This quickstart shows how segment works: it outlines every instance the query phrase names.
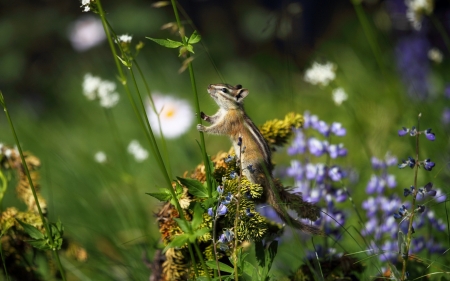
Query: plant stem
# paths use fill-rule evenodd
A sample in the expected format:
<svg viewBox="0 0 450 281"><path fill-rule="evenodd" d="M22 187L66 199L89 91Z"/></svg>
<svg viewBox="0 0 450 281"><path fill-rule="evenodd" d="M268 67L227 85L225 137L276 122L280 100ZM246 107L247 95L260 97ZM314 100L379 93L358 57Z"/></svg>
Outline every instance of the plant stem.
<svg viewBox="0 0 450 281"><path fill-rule="evenodd" d="M450 39L444 27L440 21L434 16L436 15L431 14L430 17L431 20L434 25L442 37L445 45L448 51L450 52Z"/></svg>
<svg viewBox="0 0 450 281"><path fill-rule="evenodd" d="M2 246L0 243L0 253L2 261L2 263L3 265L6 278L7 281L11 281L10 280L7 270L4 257L3 255ZM0 240L2 237L2 235L0 235Z"/></svg>
<svg viewBox="0 0 450 281"><path fill-rule="evenodd" d="M412 229L413 221L415 214L414 210L415 210L416 197L418 192L417 179L419 167L419 143L420 121L421 113L419 113L418 118L417 126L416 143L416 153L414 177L414 191L412 195L412 203L409 221L408 230L406 241L405 253L402 253L403 257L402 268L401 280L405 280L407 262L409 255L410 246L412 239Z"/></svg>
<svg viewBox="0 0 450 281"><path fill-rule="evenodd" d="M165 155L166 160L166 164L169 175L172 175L172 172L168 150L166 140L163 133L162 128L160 117L160 113L157 111L150 89L146 80L138 63L134 58L133 60L133 64L137 69L144 83L147 93L149 99L153 110L155 113L157 117L159 126L159 130L161 141L162 148Z"/></svg>
<svg viewBox="0 0 450 281"><path fill-rule="evenodd" d="M14 137L21 159L25 174L26 174L36 205L40 217L44 226L47 236L48 241L49 239L49 244L53 246L54 244L53 238L50 229L48 222L45 218L42 211L37 195L35 187L33 182L27 165L24 156L19 140L7 108L2 92L0 90L0 97L3 108ZM64 281L66 280L65 273L59 258L58 252L54 249L51 249L54 253L59 269L61 276Z"/></svg>
<svg viewBox="0 0 450 281"><path fill-rule="evenodd" d="M105 15L100 0L96 0L97 6L99 13L106 35L117 69L119 73L120 81L124 87L126 93L141 127L143 130L149 142L151 150L157 162L161 172L167 184L167 188L171 194L172 198L176 198L176 193L172 186L172 183L166 169L159 150L153 133L151 127L146 128L143 120L141 114L140 114L129 89L126 78L119 61L111 35ZM179 200L175 200L175 206L179 213L182 220L185 220L182 209L178 201Z"/></svg>
<svg viewBox="0 0 450 281"><path fill-rule="evenodd" d="M199 276L198 270L196 264L194 253L192 249L192 244L188 244L188 249L190 254L194 269L195 275L195 276Z"/></svg>
<svg viewBox="0 0 450 281"><path fill-rule="evenodd" d="M208 156L206 151L206 147L203 132L199 132L203 157L206 173L207 188L209 199L212 195L212 188L211 169L210 169ZM200 106L197 90L195 78L193 69L192 62L188 62L188 67L190 78L193 93L195 97L196 115L198 125L202 123L201 117ZM183 44L186 46L188 45L186 41L185 37L182 31L182 27L177 8L175 0L171 0L172 5L177 24ZM191 56L187 53L187 59Z"/></svg>

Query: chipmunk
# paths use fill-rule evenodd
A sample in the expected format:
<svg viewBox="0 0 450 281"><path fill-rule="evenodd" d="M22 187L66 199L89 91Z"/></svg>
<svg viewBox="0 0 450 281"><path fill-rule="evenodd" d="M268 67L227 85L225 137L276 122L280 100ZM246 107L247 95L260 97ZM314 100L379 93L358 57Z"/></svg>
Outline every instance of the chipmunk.
<svg viewBox="0 0 450 281"><path fill-rule="evenodd" d="M260 184L264 190L263 199L270 204L283 221L307 233L316 234L324 234L321 230L294 219L277 203L282 200L288 206L295 207L291 204L296 204L298 205L294 208L300 216L314 220L318 219L320 211L318 207L303 201L299 195L290 193L283 188L279 183L274 181L272 174L271 150L261 133L244 111L243 102L244 98L250 93L240 85L233 86L226 84L212 84L208 86L208 92L219 106L219 111L210 117L201 111L201 118L212 125L207 127L200 124L197 125L197 130L211 134L224 135L228 135L231 140L235 151L241 162L242 171L249 181L256 184Z"/></svg>

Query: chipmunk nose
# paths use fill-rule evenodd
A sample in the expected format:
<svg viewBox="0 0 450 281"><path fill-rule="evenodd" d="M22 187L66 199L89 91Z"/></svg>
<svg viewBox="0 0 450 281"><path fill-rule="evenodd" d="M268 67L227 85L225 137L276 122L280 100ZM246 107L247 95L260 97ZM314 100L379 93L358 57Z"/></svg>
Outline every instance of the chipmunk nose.
<svg viewBox="0 0 450 281"><path fill-rule="evenodd" d="M212 84L209 84L207 88L208 93L211 93L212 88L213 90Z"/></svg>

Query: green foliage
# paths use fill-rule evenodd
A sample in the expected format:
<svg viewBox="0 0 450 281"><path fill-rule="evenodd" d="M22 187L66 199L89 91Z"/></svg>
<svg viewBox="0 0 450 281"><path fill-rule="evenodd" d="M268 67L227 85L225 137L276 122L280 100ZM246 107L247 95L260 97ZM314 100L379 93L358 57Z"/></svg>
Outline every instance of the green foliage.
<svg viewBox="0 0 450 281"><path fill-rule="evenodd" d="M22 221L17 219L17 220L24 230L33 240L26 240L29 244L38 249L43 250L53 250L53 251L61 249L62 244L63 242L63 238L64 228L61 222L58 219L58 222L49 224L50 228L50 234L52 237L53 243L51 243L51 240L46 237L40 230L33 226Z"/></svg>
<svg viewBox="0 0 450 281"><path fill-rule="evenodd" d="M201 198L206 198L208 197L208 193L206 187L202 183L197 180L177 177L181 184L187 187L189 191L189 193L196 197Z"/></svg>
<svg viewBox="0 0 450 281"><path fill-rule="evenodd" d="M158 39L149 37L145 37L148 39L164 47L169 48L179 48L179 56L183 56L184 55L188 52L194 54L194 49L193 44L200 42L201 38L201 36L196 32L198 31L194 31L189 38L185 36L184 38L184 42L171 40L172 39Z"/></svg>

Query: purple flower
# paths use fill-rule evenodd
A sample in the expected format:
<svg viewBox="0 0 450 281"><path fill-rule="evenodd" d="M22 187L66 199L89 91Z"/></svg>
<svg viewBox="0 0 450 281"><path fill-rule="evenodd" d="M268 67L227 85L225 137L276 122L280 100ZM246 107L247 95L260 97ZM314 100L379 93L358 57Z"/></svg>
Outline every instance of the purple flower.
<svg viewBox="0 0 450 281"><path fill-rule="evenodd" d="M344 129L341 123L333 122L331 125L331 133L332 133L337 136L345 136L346 132L346 131L345 127Z"/></svg>
<svg viewBox="0 0 450 281"><path fill-rule="evenodd" d="M379 193L381 194L384 190L385 186L385 182L382 178L378 177L380 176L372 175L366 187L366 192L369 194L373 194L374 192Z"/></svg>
<svg viewBox="0 0 450 281"><path fill-rule="evenodd" d="M329 125L325 122L323 121L319 121L317 125L317 128L316 128L318 132L319 132L326 137L328 137L330 133L330 129Z"/></svg>
<svg viewBox="0 0 450 281"><path fill-rule="evenodd" d="M347 149L344 148L342 143L338 145L336 145L332 144L327 147L327 151L331 158L334 159L338 157L345 157L347 154Z"/></svg>
<svg viewBox="0 0 450 281"><path fill-rule="evenodd" d="M229 155L224 159L225 164L226 163L232 162L231 161L235 158Z"/></svg>
<svg viewBox="0 0 450 281"><path fill-rule="evenodd" d="M428 58L428 52L430 48L426 33L423 32L419 33L417 32L412 35L402 37L398 42L396 48L396 53L397 67L399 72L402 77L403 82L406 87L408 95L412 98L418 100L423 100L427 98L429 94L429 85L428 78L430 70L430 62Z"/></svg>
<svg viewBox="0 0 450 281"><path fill-rule="evenodd" d="M415 161L412 157L408 157L408 159L406 160L402 160L402 163L398 165L398 168L402 169L408 166L411 168L413 168L415 165Z"/></svg>
<svg viewBox="0 0 450 281"><path fill-rule="evenodd" d="M328 175L331 179L333 181L340 181L343 177L343 173L339 167L337 166L332 166L328 171Z"/></svg>
<svg viewBox="0 0 450 281"><path fill-rule="evenodd" d="M410 136L416 136L417 134L417 130L415 126L413 126L409 132Z"/></svg>
<svg viewBox="0 0 450 281"><path fill-rule="evenodd" d="M306 143L304 134L302 130L298 129L296 129L295 132L295 137L293 141L291 146L287 149L288 154L290 155L301 154L305 153L306 149Z"/></svg>
<svg viewBox="0 0 450 281"><path fill-rule="evenodd" d="M433 129L428 129L424 131L425 135L428 140L433 141L435 140L435 134L430 131Z"/></svg>
<svg viewBox="0 0 450 281"><path fill-rule="evenodd" d="M218 216L222 216L226 214L228 210L226 206L224 206L226 205L221 203L218 208L217 212Z"/></svg>
<svg viewBox="0 0 450 281"><path fill-rule="evenodd" d="M227 243L228 242L226 238L225 234L221 234L218 240L219 243Z"/></svg>
<svg viewBox="0 0 450 281"><path fill-rule="evenodd" d="M325 165L320 163L315 165L310 163L308 163L306 167L306 178L309 180L315 180L318 182L316 183L321 183L324 181L325 177Z"/></svg>
<svg viewBox="0 0 450 281"><path fill-rule="evenodd" d="M447 84L445 89L444 92L444 97L448 99L450 99L450 84Z"/></svg>
<svg viewBox="0 0 450 281"><path fill-rule="evenodd" d="M234 179L237 177L237 173L234 171L233 170L230 174L230 176L233 180Z"/></svg>
<svg viewBox="0 0 450 281"><path fill-rule="evenodd" d="M381 160L375 157L372 157L371 160L372 168L375 170L382 169L380 168L385 168L385 164L384 161Z"/></svg>
<svg viewBox="0 0 450 281"><path fill-rule="evenodd" d="M308 141L308 146L310 153L317 157L320 157L325 152L325 148L324 143L315 138L310 138Z"/></svg>
<svg viewBox="0 0 450 281"><path fill-rule="evenodd" d="M431 171L432 169L435 165L436 164L429 159L427 159L423 161L424 169L428 171Z"/></svg>
<svg viewBox="0 0 450 281"><path fill-rule="evenodd" d="M409 131L410 130L404 127L403 126L401 130L398 130L398 135L401 137L406 135Z"/></svg>
<svg viewBox="0 0 450 281"><path fill-rule="evenodd" d="M387 166L392 166L396 165L398 161L396 157L392 155L388 152L385 157L385 161Z"/></svg>
<svg viewBox="0 0 450 281"><path fill-rule="evenodd" d="M227 196L225 198L222 202L222 204L227 205L230 203L233 198L233 196L231 192L228 192Z"/></svg>
<svg viewBox="0 0 450 281"><path fill-rule="evenodd" d="M446 107L445 107L443 112L442 115L441 120L444 125L446 125L450 124L450 108Z"/></svg>
<svg viewBox="0 0 450 281"><path fill-rule="evenodd" d="M314 115L309 115L311 114L307 111L306 111L303 116L304 118L304 124L303 128L307 129L308 128L316 128L318 127L318 123L319 121L318 116Z"/></svg>
<svg viewBox="0 0 450 281"><path fill-rule="evenodd" d="M291 165L286 171L287 175L290 177L294 178L294 179L299 181L303 179L304 177L304 172L305 172L301 162L297 160L293 160L291 161Z"/></svg>
<svg viewBox="0 0 450 281"><path fill-rule="evenodd" d="M212 217L214 217L214 213L212 208L209 208L208 211L208 215Z"/></svg>
<svg viewBox="0 0 450 281"><path fill-rule="evenodd" d="M251 217L255 216L253 215L255 214L251 212L249 207L248 209L247 207L246 212L246 216Z"/></svg>
<svg viewBox="0 0 450 281"><path fill-rule="evenodd" d="M223 186L218 186L217 188L217 192L220 194L222 194L224 190Z"/></svg>

